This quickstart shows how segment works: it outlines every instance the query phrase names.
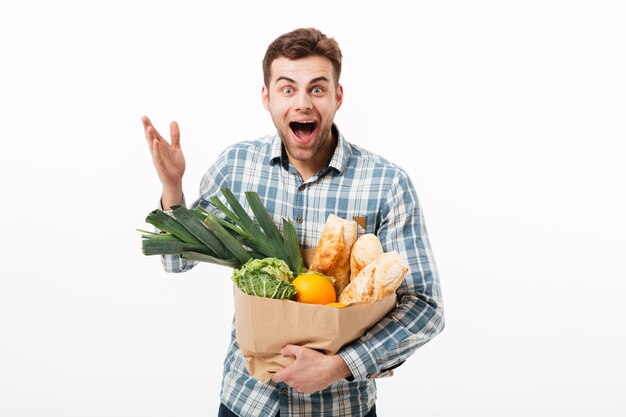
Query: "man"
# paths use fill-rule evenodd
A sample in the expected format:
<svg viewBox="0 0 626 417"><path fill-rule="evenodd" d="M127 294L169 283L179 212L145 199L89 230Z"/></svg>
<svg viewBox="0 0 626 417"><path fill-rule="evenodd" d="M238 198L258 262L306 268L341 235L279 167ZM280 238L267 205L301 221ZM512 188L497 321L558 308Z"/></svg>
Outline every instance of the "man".
<svg viewBox="0 0 626 417"><path fill-rule="evenodd" d="M333 122L335 114L342 104L343 88L339 83L342 55L336 42L315 29L299 29L279 37L269 46L263 61L264 83L262 90L263 105L271 115L278 134L232 145L224 151L203 177L200 188L200 197L194 204L210 210L209 198L228 186L243 203L245 191L256 191L277 221L283 217L294 219L301 247L310 248L316 246L328 214L334 214L346 219L361 218L359 234L376 233L386 251L396 250L407 261L410 271L397 293L399 305L363 336L334 355L327 355L301 346L287 345L281 353L295 358L293 363L275 374L270 384L262 384L249 376L235 340L234 329L225 362L219 416L375 416L376 377L385 376L443 329L443 315L438 278L419 204L410 179L402 169L380 157L346 141ZM180 146L180 131L175 121L170 126L171 144L160 135L147 117L142 117L144 130L163 189L161 204L164 209L183 202L182 184L185 162ZM163 256L166 271L179 272L192 268L195 264L175 256Z"/></svg>

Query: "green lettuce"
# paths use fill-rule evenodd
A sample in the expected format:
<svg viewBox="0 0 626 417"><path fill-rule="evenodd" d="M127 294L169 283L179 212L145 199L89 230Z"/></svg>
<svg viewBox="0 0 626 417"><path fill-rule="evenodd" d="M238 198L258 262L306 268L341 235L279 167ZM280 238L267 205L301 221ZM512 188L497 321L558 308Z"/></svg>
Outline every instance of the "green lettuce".
<svg viewBox="0 0 626 417"><path fill-rule="evenodd" d="M295 288L291 282L293 279L293 274L285 261L272 257L261 259L250 259L240 268L233 269L233 275L232 279L239 289L243 292L249 295L278 299L288 299L294 296L296 292Z"/></svg>

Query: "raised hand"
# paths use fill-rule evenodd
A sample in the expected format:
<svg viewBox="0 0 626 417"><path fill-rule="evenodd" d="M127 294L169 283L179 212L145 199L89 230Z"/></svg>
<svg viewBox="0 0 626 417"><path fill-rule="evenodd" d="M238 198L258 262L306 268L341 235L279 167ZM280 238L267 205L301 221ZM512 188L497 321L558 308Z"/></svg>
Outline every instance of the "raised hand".
<svg viewBox="0 0 626 417"><path fill-rule="evenodd" d="M180 131L178 125L175 121L171 122L170 127L170 133L171 143L162 137L154 127L148 116L143 116L142 121L145 135L152 157L153 163L163 187L162 204L163 208L167 210L173 205L179 204L182 198L182 180L186 166L185 159L180 144Z"/></svg>

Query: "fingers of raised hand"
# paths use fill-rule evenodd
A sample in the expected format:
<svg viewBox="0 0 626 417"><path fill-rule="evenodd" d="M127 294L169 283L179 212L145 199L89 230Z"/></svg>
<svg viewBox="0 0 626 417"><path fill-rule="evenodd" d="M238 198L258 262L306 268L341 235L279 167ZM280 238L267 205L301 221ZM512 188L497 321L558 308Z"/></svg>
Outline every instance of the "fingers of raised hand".
<svg viewBox="0 0 626 417"><path fill-rule="evenodd" d="M154 128L150 120L147 116L142 116L142 125L143 123L145 137L149 144L151 144L153 139L154 139Z"/></svg>
<svg viewBox="0 0 626 417"><path fill-rule="evenodd" d="M150 119L146 116L142 116L142 122L146 139L150 146L155 139L163 141L165 140L158 132L154 127Z"/></svg>
<svg viewBox="0 0 626 417"><path fill-rule="evenodd" d="M170 134L171 142L174 147L180 147L180 130L177 122L173 120L170 124Z"/></svg>
<svg viewBox="0 0 626 417"><path fill-rule="evenodd" d="M153 140L151 144L151 152L155 163L164 164L169 164L170 160L170 145L164 140Z"/></svg>

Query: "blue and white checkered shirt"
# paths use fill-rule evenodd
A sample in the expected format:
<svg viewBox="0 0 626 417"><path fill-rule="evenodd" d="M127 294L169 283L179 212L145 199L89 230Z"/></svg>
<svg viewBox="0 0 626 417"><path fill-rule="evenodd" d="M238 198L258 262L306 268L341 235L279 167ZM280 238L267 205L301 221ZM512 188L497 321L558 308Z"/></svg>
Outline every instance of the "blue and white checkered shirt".
<svg viewBox="0 0 626 417"><path fill-rule="evenodd" d="M220 188L229 187L251 214L243 195L244 191L256 191L280 228L283 216L293 219L302 249L316 247L327 217L331 213L343 218L365 217L365 229L359 227L359 234L374 233L379 237L385 251L395 250L406 260L410 270L397 292L398 306L361 337L338 352L352 371L354 381L342 380L321 391L311 394L300 393L283 383L263 384L248 375L243 357L236 344L234 328L224 365L221 401L240 417L273 416L279 411L281 416L364 416L376 401L376 385L374 379L401 364L418 348L436 336L444 327L443 310L438 276L417 196L410 180L405 171L381 157L348 142L335 130L339 138L337 147L328 166L319 173L303 182L299 174L288 162L278 135L264 137L258 140L238 143L224 151L203 177L200 188L200 197L194 204L210 210L209 197L220 194ZM168 272L183 272L195 264L175 256L163 256L163 265Z"/></svg>

